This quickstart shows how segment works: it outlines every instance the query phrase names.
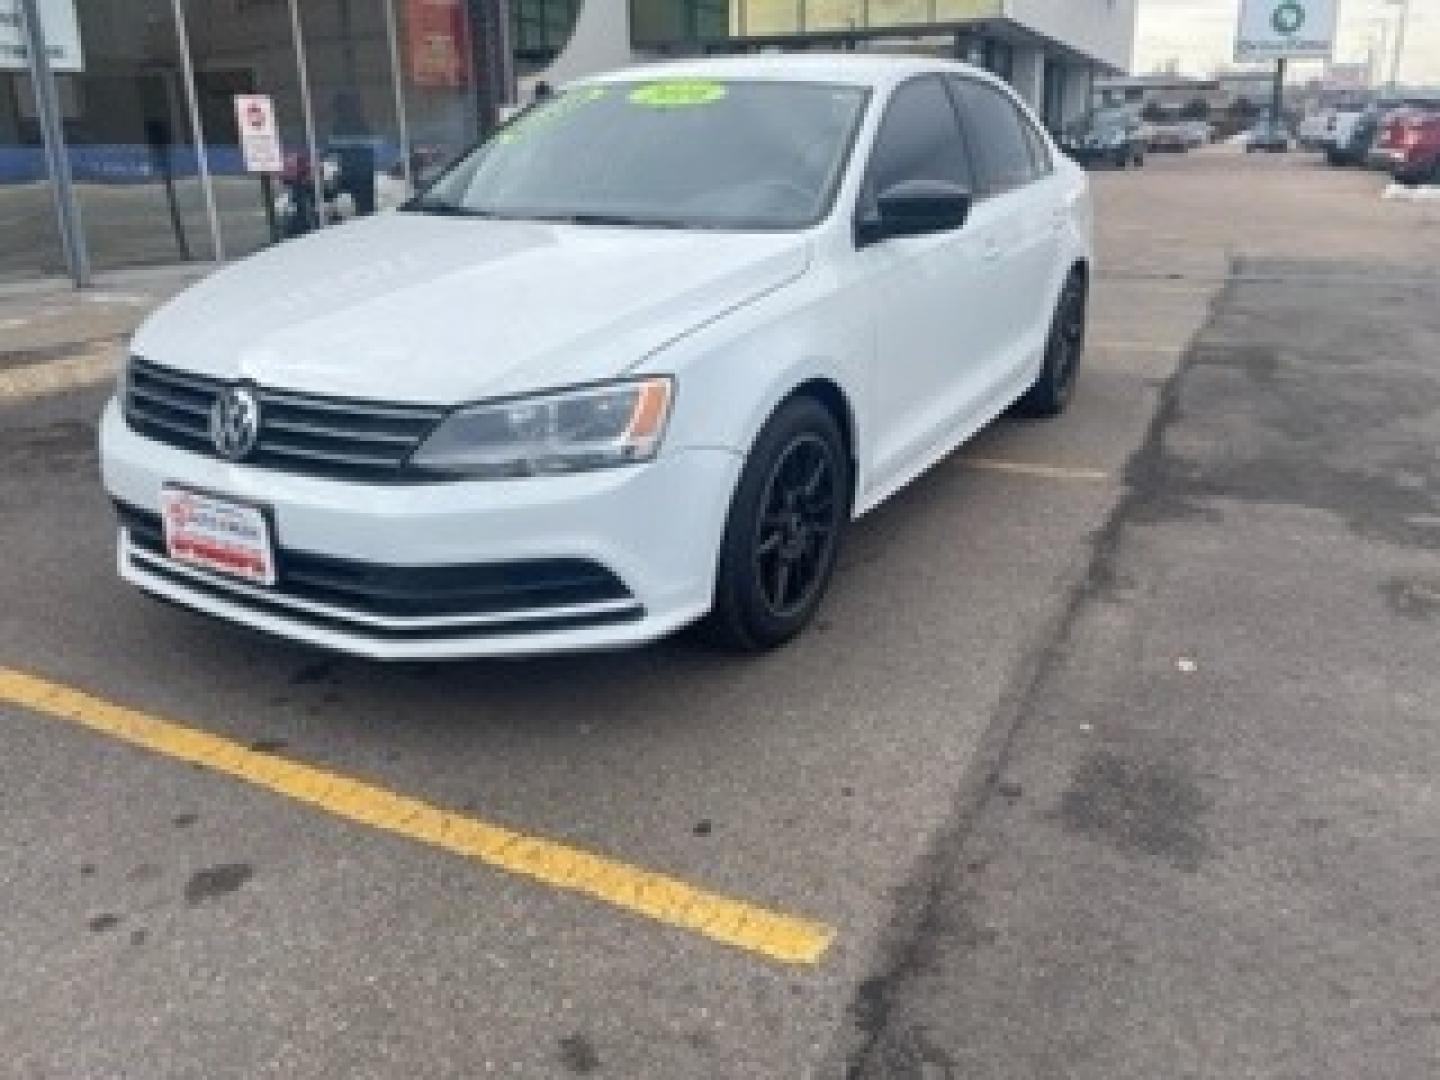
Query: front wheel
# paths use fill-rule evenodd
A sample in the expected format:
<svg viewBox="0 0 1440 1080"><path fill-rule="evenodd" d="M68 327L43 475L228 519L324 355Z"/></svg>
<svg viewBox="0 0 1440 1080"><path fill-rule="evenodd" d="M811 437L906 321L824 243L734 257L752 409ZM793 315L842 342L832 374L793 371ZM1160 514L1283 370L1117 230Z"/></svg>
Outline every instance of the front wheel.
<svg viewBox="0 0 1440 1080"><path fill-rule="evenodd" d="M1047 340L1042 368L1036 381L1015 405L1019 415L1041 418L1056 417L1066 409L1072 396L1084 347L1086 322L1087 286L1084 275L1076 268L1068 277L1060 295Z"/></svg>
<svg viewBox="0 0 1440 1080"><path fill-rule="evenodd" d="M758 652L777 647L797 635L813 617L829 584L850 505L851 465L840 428L830 411L815 398L803 396L785 401L760 432L742 470L723 534L712 611L702 628L711 642L738 652Z"/></svg>

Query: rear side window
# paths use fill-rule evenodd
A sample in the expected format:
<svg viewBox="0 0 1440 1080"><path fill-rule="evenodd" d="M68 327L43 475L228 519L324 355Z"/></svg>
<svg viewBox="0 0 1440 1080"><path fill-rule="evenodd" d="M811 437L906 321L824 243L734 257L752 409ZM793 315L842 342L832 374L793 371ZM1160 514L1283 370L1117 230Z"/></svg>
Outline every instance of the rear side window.
<svg viewBox="0 0 1440 1080"><path fill-rule="evenodd" d="M972 191L975 180L960 130L954 104L938 76L926 76L903 83L891 96L872 150L865 190L865 207L869 209L878 194L899 183L907 181L944 182Z"/></svg>
<svg viewBox="0 0 1440 1080"><path fill-rule="evenodd" d="M1027 123L1007 95L986 83L974 79L954 78L952 84L960 102L970 146L974 147L979 183L977 194L996 195L1024 186L1037 178L1042 170L1037 166L1031 142L1037 135L1026 131Z"/></svg>

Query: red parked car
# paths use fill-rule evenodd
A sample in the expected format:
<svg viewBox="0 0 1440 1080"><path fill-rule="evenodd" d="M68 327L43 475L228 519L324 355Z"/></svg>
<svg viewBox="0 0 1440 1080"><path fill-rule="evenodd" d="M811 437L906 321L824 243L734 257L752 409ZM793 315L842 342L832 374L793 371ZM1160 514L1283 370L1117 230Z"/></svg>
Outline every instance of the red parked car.
<svg viewBox="0 0 1440 1080"><path fill-rule="evenodd" d="M1386 118L1378 139L1370 154L1371 163L1388 171L1402 183L1440 183L1440 107L1427 109L1400 109Z"/></svg>

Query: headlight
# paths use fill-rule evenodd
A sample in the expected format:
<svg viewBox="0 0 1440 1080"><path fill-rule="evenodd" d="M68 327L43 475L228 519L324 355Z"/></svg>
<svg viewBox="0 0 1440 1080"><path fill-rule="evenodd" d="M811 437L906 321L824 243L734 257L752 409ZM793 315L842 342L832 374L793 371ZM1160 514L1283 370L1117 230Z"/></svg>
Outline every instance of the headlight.
<svg viewBox="0 0 1440 1080"><path fill-rule="evenodd" d="M506 478L568 473L648 461L656 454L668 419L674 386L670 378L658 377L582 388L496 402L463 409L448 416L414 454L409 464L420 470L485 478Z"/></svg>

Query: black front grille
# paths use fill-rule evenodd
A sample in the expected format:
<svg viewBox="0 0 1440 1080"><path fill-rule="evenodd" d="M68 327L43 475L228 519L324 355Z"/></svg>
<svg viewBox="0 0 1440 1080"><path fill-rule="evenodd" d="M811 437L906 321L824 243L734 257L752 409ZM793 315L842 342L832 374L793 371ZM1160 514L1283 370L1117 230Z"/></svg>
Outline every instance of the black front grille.
<svg viewBox="0 0 1440 1080"><path fill-rule="evenodd" d="M403 480L405 461L443 416L441 407L422 405L401 405L327 397L254 387L262 415L257 444L244 463L296 473L380 481ZM126 372L125 416L132 428L148 437L200 453L217 456L209 434L209 417L214 400L230 383L177 371L133 357Z"/></svg>
<svg viewBox="0 0 1440 1080"><path fill-rule="evenodd" d="M276 552L278 575L276 596L322 603L358 613L379 616L428 617L466 615L494 615L632 599L630 593L614 574L598 564L582 559L545 559L486 564L411 566L379 565L281 548ZM162 559L166 556L159 516L120 504L116 509L134 547Z"/></svg>

